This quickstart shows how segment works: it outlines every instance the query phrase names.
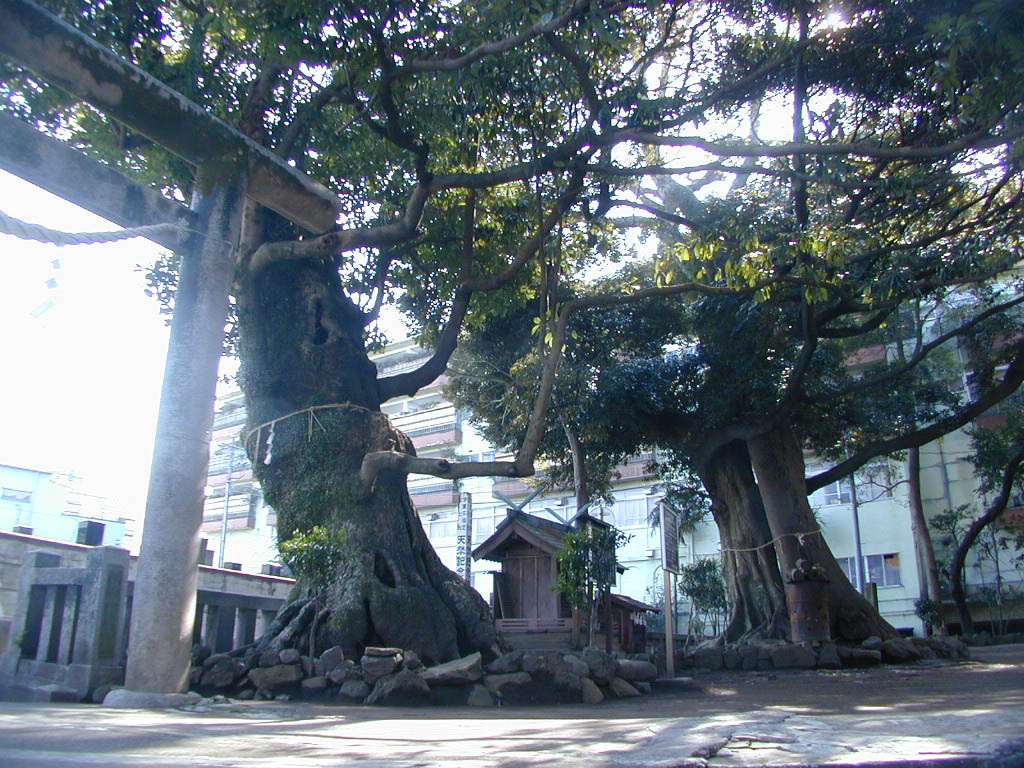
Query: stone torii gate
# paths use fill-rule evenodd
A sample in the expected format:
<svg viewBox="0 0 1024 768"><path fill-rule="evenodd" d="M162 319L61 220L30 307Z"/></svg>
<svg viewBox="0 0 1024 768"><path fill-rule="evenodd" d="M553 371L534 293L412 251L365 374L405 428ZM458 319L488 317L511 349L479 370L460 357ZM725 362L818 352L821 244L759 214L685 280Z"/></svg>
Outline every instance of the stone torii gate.
<svg viewBox="0 0 1024 768"><path fill-rule="evenodd" d="M181 254L181 261L162 391L136 583L124 691L116 698L119 705L168 705L186 690L195 603L199 536L218 363L236 259L245 197L272 209L309 232L320 234L334 227L341 205L333 193L173 90L28 0L0 0L0 53L50 83L64 89L190 162L197 168L195 191L188 209L12 118L0 115L0 167L126 228L171 223L181 229L152 236L153 240Z"/></svg>

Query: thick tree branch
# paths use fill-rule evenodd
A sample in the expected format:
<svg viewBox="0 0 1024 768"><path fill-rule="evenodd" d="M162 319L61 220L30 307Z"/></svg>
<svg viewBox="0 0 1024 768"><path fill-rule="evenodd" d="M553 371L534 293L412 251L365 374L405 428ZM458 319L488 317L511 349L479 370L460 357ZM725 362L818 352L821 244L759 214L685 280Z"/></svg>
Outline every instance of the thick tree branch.
<svg viewBox="0 0 1024 768"><path fill-rule="evenodd" d="M266 127L265 122L266 114L273 91L279 77L284 70L283 66L277 63L263 62L260 67L258 76L251 84L243 107L238 129L245 135L262 146L266 139Z"/></svg>
<svg viewBox="0 0 1024 768"><path fill-rule="evenodd" d="M801 321L804 340L797 363L790 374L780 406L780 410L787 411L795 405L801 394L801 386L819 342L819 338L816 331L813 305L804 300L801 304Z"/></svg>
<svg viewBox="0 0 1024 768"><path fill-rule="evenodd" d="M876 312L862 323L854 326L847 326L819 329L818 334L819 338L846 338L863 335L881 327L899 305L894 302ZM823 322L830 321L847 314L856 314L871 308L866 306L859 309L852 307L836 313Z"/></svg>
<svg viewBox="0 0 1024 768"><path fill-rule="evenodd" d="M679 225L685 226L691 229L695 229L699 226L700 222L671 212L648 203L616 199L611 202L611 207L627 207L645 211L651 214L658 219ZM646 219L646 223L651 223L652 219Z"/></svg>
<svg viewBox="0 0 1024 768"><path fill-rule="evenodd" d="M828 398L832 399L864 391L900 377L918 365L935 349L948 341L969 331L986 320L1024 302L1024 295L1011 300L991 307L970 320L926 343L918 343L913 355L903 361L899 365L875 376L859 379L849 386L829 393Z"/></svg>
<svg viewBox="0 0 1024 768"><path fill-rule="evenodd" d="M1016 452L1005 466L999 493L983 514L970 524L955 549L949 567L949 575L951 583L952 595L960 615L963 633L970 632L970 616L966 609L966 604L963 581L963 569L967 554L984 528L1001 516L1006 508L1015 483L1018 470L1024 459L1024 446L1018 446Z"/></svg>
<svg viewBox="0 0 1024 768"><path fill-rule="evenodd" d="M544 38L553 51L567 61L573 70L579 82L582 94L590 115L590 120L598 120L602 105L593 80L590 76L587 64L577 53L564 43L553 33L545 33Z"/></svg>
<svg viewBox="0 0 1024 768"><path fill-rule="evenodd" d="M405 474L422 474L447 479L487 476L521 477L533 474L532 470L526 475L519 473L516 463L507 461L485 462L452 462L446 459L433 459L417 457L394 451L369 452L364 458L360 470L360 479L367 488L372 487L381 472L391 472Z"/></svg>
<svg viewBox="0 0 1024 768"><path fill-rule="evenodd" d="M846 459L827 470L806 479L807 494L851 474L874 458L928 443L964 425L1014 393L1024 381L1024 351L1020 345L1016 356L1010 364L1001 382L975 401L926 427L884 440L878 440L863 447Z"/></svg>
<svg viewBox="0 0 1024 768"><path fill-rule="evenodd" d="M584 129L573 134L563 143L555 147L545 155L533 160L492 171L476 172L462 172L434 175L430 181L431 191L437 191L456 188L479 189L489 188L533 178L561 167L574 167L584 162L598 150L599 146L594 143L595 137L591 129Z"/></svg>
<svg viewBox="0 0 1024 768"><path fill-rule="evenodd" d="M385 225L338 230L301 240L272 242L262 245L251 257L249 269L255 275L271 263L287 260L323 258L359 248L386 248L416 238L423 210L430 193L427 185L419 184L413 190L402 218Z"/></svg>
<svg viewBox="0 0 1024 768"><path fill-rule="evenodd" d="M616 132L615 138L620 141L632 141L640 144L658 146L688 147L702 150L718 157L785 157L797 155L832 156L850 155L883 159L922 159L939 158L967 151L976 151L998 147L1024 136L1024 126L1007 130L997 136L986 130L973 132L955 141L933 146L888 146L870 142L823 144L790 142L785 144L757 145L710 141L698 136L674 136L662 135L631 128Z"/></svg>
<svg viewBox="0 0 1024 768"><path fill-rule="evenodd" d="M577 201L583 186L584 172L577 168L573 173L566 188L541 222L536 232L522 244L512 261L497 275L467 279L462 285L467 289L473 291L489 291L498 289L516 277L528 260L534 256L547 236Z"/></svg>
<svg viewBox="0 0 1024 768"><path fill-rule="evenodd" d="M378 259L377 272L374 282L374 290L376 293L372 307L366 312L363 324L365 327L376 321L379 317L382 308L387 286L387 279L391 263L394 257L394 252L390 250L384 250Z"/></svg>
<svg viewBox="0 0 1024 768"><path fill-rule="evenodd" d="M335 100L340 98L348 89L348 83L342 81L337 73L331 83L317 91L298 111L282 135L275 149L276 153L282 157L290 157L294 155L295 146L299 138L313 120L319 116L320 112Z"/></svg>
<svg viewBox="0 0 1024 768"><path fill-rule="evenodd" d="M644 289L631 294L605 294L579 298L565 303L555 324L552 345L544 361L532 412L525 436L512 462L479 462L453 465L449 462L437 463L432 460L420 460L408 461L404 454L388 452L369 453L364 460L361 471L362 480L369 488L380 471L389 470L409 473L413 472L447 478L454 477L487 476L528 477L535 473L534 463L546 425L546 418L554 388L555 379L567 336L569 323L574 313L583 309L624 304L655 296L677 295L688 291L710 295L728 295L753 292L775 281L768 280L741 290L692 282L682 284Z"/></svg>
<svg viewBox="0 0 1024 768"><path fill-rule="evenodd" d="M449 316L438 338L433 355L420 367L412 371L378 380L380 403L399 395L411 396L443 374L451 357L457 346L459 333L468 308L473 291L466 284L470 278L475 251L474 242L476 207L476 195L474 190L469 190L467 197L464 214L462 244L462 262L460 270L460 285L456 290Z"/></svg>
<svg viewBox="0 0 1024 768"><path fill-rule="evenodd" d="M380 403L402 394L410 396L442 374L457 345L458 335L472 295L475 291L490 291L498 289L516 277L525 265L536 253L547 236L577 200L583 184L583 172L578 170L574 174L565 192L561 195L540 225L537 232L523 243L510 264L497 275L486 277L472 278L470 272L472 253L472 233L463 232L463 255L462 280L456 291L452 309L437 345L434 355L418 369L382 379L378 382Z"/></svg>
<svg viewBox="0 0 1024 768"><path fill-rule="evenodd" d="M546 21L536 23L517 34L503 39L480 44L462 55L435 59L414 59L405 64L394 69L393 76L397 78L417 73L436 72L448 72L464 69L483 58L508 52L533 39L567 26L585 12L590 6L590 0L575 0L566 10Z"/></svg>
<svg viewBox="0 0 1024 768"><path fill-rule="evenodd" d="M390 53L386 48L382 34L375 31L374 36L376 40L378 61L382 74L378 96L378 100L385 117L385 138L400 148L413 154L417 180L422 183L428 179L427 164L430 149L423 140L409 133L403 128L400 113L394 97L395 66Z"/></svg>

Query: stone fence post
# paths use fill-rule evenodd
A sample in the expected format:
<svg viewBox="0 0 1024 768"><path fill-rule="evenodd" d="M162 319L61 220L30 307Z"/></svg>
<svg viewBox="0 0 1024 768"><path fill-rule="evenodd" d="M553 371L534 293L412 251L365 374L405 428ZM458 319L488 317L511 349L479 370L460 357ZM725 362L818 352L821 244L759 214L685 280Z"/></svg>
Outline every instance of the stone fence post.
<svg viewBox="0 0 1024 768"><path fill-rule="evenodd" d="M62 567L60 555L42 550L32 550L26 553L19 579L17 605L12 624L9 647L0 659L0 687L29 698L85 699L97 686L122 683L124 674L124 617L129 564L128 550L101 545L90 550L85 568Z"/></svg>

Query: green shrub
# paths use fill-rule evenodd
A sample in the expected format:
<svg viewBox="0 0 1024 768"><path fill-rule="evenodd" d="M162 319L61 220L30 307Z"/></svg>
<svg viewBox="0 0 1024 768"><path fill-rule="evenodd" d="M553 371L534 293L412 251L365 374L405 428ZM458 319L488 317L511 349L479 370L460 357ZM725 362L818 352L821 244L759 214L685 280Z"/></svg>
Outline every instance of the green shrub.
<svg viewBox="0 0 1024 768"><path fill-rule="evenodd" d="M314 589L322 589L330 582L341 563L350 555L344 531L330 529L324 526L315 526L308 531L299 533L288 540L279 544L281 560L289 567L297 580Z"/></svg>

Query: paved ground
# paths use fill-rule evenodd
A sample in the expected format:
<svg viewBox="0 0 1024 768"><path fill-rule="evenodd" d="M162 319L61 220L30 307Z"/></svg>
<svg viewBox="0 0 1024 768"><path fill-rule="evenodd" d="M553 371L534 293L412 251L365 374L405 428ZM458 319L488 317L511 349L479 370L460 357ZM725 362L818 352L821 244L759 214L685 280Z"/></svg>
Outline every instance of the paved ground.
<svg viewBox="0 0 1024 768"><path fill-rule="evenodd" d="M915 766L1019 768L1024 765L1024 645L978 649L972 662L839 672L699 673L641 701L607 703L598 707L563 706L534 709L383 709L283 703L243 703L174 710L112 709L81 705L0 703L0 768L87 766L191 766L245 768L285 765L301 768L430 768L441 764L477 767L591 766L601 768L708 766Z"/></svg>

